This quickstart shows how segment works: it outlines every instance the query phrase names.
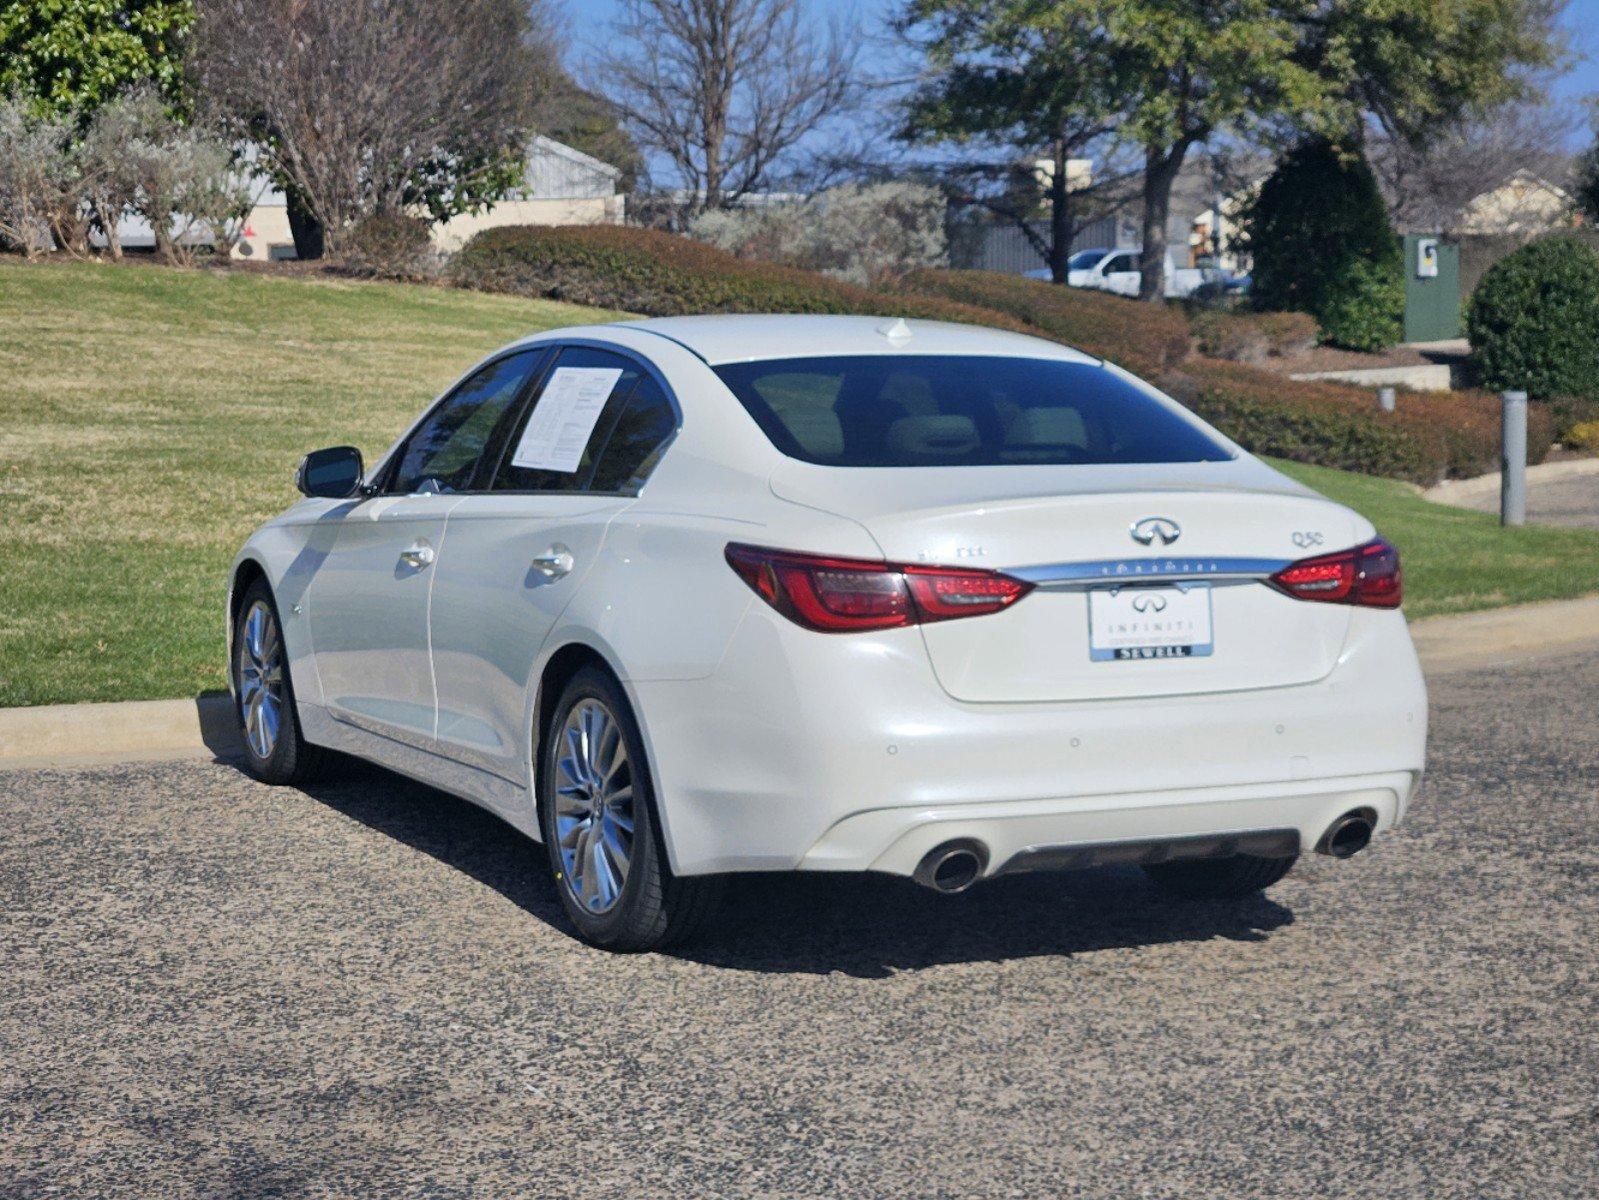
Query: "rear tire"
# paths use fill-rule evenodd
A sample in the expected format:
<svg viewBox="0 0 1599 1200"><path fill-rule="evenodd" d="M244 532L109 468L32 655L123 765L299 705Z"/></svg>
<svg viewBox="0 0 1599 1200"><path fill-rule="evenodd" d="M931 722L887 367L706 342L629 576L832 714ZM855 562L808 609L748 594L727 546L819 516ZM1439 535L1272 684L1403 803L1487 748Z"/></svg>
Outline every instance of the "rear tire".
<svg viewBox="0 0 1599 1200"><path fill-rule="evenodd" d="M303 740L278 611L268 583L259 578L246 589L239 606L230 658L235 704L247 771L261 781L275 785L300 784L315 778L325 768L328 752Z"/></svg>
<svg viewBox="0 0 1599 1200"><path fill-rule="evenodd" d="M1145 866L1144 870L1155 883L1164 890L1184 898L1205 900L1238 899L1257 893L1275 884L1288 874L1297 861L1297 855L1285 858L1268 858L1246 855L1236 855L1227 858L1186 860Z"/></svg>
<svg viewBox="0 0 1599 1200"><path fill-rule="evenodd" d="M541 740L539 782L539 811L544 843L562 907L583 941L615 953L661 949L687 939L701 926L721 895L721 877L677 877L671 872L659 826L651 776L643 742L624 691L610 674L596 667L584 667L566 685Z"/></svg>

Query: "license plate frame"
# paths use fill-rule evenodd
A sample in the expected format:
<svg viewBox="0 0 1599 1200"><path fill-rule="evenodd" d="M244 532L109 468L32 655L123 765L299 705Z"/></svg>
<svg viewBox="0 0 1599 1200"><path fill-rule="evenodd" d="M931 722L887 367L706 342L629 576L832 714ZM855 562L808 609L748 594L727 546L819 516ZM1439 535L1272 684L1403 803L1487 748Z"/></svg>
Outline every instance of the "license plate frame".
<svg viewBox="0 0 1599 1200"><path fill-rule="evenodd" d="M1088 645L1091 662L1144 661L1209 657L1214 653L1213 591L1209 582L1175 582L1152 586L1124 585L1089 589L1087 596ZM1160 626L1181 622L1180 628L1164 629Z"/></svg>

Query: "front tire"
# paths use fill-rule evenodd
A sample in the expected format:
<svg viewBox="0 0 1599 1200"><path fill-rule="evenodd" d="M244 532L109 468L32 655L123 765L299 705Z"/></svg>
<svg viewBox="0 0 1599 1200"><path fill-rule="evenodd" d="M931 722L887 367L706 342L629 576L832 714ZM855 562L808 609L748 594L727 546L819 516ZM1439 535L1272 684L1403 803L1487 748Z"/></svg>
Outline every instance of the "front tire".
<svg viewBox="0 0 1599 1200"><path fill-rule="evenodd" d="M633 952L660 949L687 938L702 924L720 894L721 880L714 877L677 877L671 873L658 824L650 771L638 727L620 685L606 672L590 666L579 671L565 687L542 739L539 808L544 843L562 906L583 940L608 951Z"/></svg>
<svg viewBox="0 0 1599 1200"><path fill-rule="evenodd" d="M326 752L304 740L299 723L279 613L266 580L257 578L246 590L238 608L231 659L236 713L248 772L268 784L297 784L313 779L325 765Z"/></svg>
<svg viewBox="0 0 1599 1200"><path fill-rule="evenodd" d="M1144 866L1145 873L1162 889L1187 899L1215 900L1238 899L1263 891L1286 876L1297 861L1297 855L1284 858L1267 858L1249 855L1235 855L1224 858L1187 860Z"/></svg>

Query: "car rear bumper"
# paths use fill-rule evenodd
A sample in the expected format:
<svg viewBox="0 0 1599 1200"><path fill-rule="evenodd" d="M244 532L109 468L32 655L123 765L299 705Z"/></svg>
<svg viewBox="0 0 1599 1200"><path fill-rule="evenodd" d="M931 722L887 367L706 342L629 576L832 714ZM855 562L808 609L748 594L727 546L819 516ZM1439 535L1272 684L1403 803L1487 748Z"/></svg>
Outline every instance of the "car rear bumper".
<svg viewBox="0 0 1599 1200"><path fill-rule="evenodd" d="M1425 687L1401 613L1356 609L1343 651L1329 676L1306 685L1224 693L1059 703L975 704L953 700L938 684L916 628L834 638L800 629L762 606L754 606L736 633L720 668L707 680L628 682L655 770L663 827L673 868L683 874L760 870L880 870L910 875L927 849L952 838L971 837L987 844L990 875L1028 849L1266 830L1296 830L1308 850L1336 818L1353 808L1370 807L1379 833L1400 821L1423 767L1427 720Z"/></svg>
<svg viewBox="0 0 1599 1200"><path fill-rule="evenodd" d="M984 877L1019 870L1094 865L1118 857L1107 845L1127 844L1131 861L1163 843L1276 830L1298 834L1292 853L1309 852L1336 819L1353 810L1368 809L1376 814L1375 830L1380 834L1397 824L1417 781L1411 771L1372 776L1165 792L1145 792L1001 803L886 808L853 814L836 823L805 854L797 865L804 870L871 870L911 876L928 852L950 840L964 840L983 847ZM1073 848L1092 848L1093 853L1069 854Z"/></svg>

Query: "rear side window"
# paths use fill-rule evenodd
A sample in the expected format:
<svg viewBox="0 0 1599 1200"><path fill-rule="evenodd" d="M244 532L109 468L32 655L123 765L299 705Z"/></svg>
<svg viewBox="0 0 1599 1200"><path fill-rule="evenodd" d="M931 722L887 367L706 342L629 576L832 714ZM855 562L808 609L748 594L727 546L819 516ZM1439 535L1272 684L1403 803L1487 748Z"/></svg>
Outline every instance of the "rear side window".
<svg viewBox="0 0 1599 1200"><path fill-rule="evenodd" d="M637 362L622 355L586 347L570 347L561 351L542 386L537 400L530 405L508 439L506 454L491 486L495 491L579 491L585 489L600 451L644 371Z"/></svg>
<svg viewBox="0 0 1599 1200"><path fill-rule="evenodd" d="M872 467L1179 463L1231 459L1231 451L1200 427L1117 373L1093 364L1002 357L882 355L759 361L718 367L716 372L780 451L792 457L822 465Z"/></svg>
<svg viewBox="0 0 1599 1200"><path fill-rule="evenodd" d="M615 492L628 491L638 487L649 474L676 428L675 412L668 398L654 379L646 375L640 380L619 416L598 459L589 489L598 492Z"/></svg>

